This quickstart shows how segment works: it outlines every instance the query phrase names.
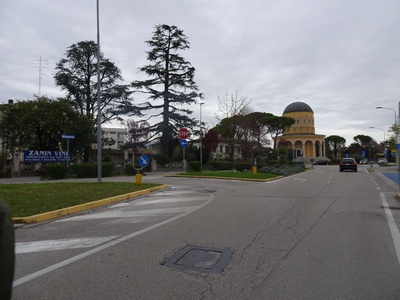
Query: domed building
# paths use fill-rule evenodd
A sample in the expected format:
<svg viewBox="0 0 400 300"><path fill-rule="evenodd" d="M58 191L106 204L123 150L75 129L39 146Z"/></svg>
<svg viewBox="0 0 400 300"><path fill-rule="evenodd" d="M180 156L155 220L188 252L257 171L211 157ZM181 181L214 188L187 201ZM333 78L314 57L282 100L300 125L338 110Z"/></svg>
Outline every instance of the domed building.
<svg viewBox="0 0 400 300"><path fill-rule="evenodd" d="M293 150L293 161L302 161L307 164L314 160L315 162L322 161L327 161L325 145L325 135L315 133L314 113L310 106L303 102L293 102L287 106L283 112L283 116L292 118L296 121L292 126L284 131L283 134L279 136L277 142L280 143L284 142L290 144Z"/></svg>

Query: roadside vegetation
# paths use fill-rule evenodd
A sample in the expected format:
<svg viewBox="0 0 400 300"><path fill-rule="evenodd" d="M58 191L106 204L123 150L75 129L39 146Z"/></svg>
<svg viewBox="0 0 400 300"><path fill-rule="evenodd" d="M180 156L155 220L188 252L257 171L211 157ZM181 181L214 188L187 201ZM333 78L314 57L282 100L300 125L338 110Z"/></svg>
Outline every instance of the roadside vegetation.
<svg viewBox="0 0 400 300"><path fill-rule="evenodd" d="M106 198L134 192L158 186L160 184L150 184L146 183L140 185L127 182L100 182L102 183L92 182L81 183L73 182L54 182L49 183L25 184L0 184L0 198L6 203L10 210L13 217L25 217L90 202Z"/></svg>

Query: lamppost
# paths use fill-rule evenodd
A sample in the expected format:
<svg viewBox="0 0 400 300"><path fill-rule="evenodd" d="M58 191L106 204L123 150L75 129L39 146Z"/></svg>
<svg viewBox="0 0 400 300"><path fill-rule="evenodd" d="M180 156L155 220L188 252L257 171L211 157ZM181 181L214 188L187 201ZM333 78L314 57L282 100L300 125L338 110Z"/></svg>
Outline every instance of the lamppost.
<svg viewBox="0 0 400 300"><path fill-rule="evenodd" d="M371 126L368 128L372 128L382 130L384 134L384 138L383 142L384 146L384 156L386 159L386 148L385 144L386 140L385 134L385 130L383 129Z"/></svg>
<svg viewBox="0 0 400 300"><path fill-rule="evenodd" d="M396 156L397 166L399 174L399 181L400 179L400 163L399 154L400 152L398 148L398 137L397 114L395 110L394 109L380 106L377 106L376 109L384 109L391 110L394 112L395 120L395 134L396 152ZM399 112L400 110L400 101L399 103ZM400 190L400 186L399 184L399 188Z"/></svg>
<svg viewBox="0 0 400 300"><path fill-rule="evenodd" d="M102 167L101 160L102 156L101 135L101 99L100 76L100 39L99 16L99 0L97 0L97 107L97 147L98 155L97 159L98 167L98 176L97 181L101 183L102 173Z"/></svg>
<svg viewBox="0 0 400 300"><path fill-rule="evenodd" d="M203 162L202 155L202 105L205 103L200 103L200 167L202 170L202 160Z"/></svg>

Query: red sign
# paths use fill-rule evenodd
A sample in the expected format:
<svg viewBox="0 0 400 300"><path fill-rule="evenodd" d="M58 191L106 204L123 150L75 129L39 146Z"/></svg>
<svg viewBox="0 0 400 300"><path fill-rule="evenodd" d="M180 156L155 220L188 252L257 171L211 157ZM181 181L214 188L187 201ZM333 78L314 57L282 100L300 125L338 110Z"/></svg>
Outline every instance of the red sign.
<svg viewBox="0 0 400 300"><path fill-rule="evenodd" d="M190 134L189 130L185 128L182 128L178 131L178 135L180 139L187 139L190 135Z"/></svg>

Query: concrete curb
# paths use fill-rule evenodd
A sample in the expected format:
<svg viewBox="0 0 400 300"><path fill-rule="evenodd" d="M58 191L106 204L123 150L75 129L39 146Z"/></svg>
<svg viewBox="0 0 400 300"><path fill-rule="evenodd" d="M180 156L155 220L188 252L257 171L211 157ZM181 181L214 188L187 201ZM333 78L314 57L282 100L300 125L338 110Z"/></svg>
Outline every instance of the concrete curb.
<svg viewBox="0 0 400 300"><path fill-rule="evenodd" d="M61 209L48 212L27 217L18 217L12 218L14 224L29 224L36 223L53 219L69 215L86 210L92 209L98 207L103 206L141 196L156 191L167 188L169 186L165 184L163 185L143 190L112 197L90 202L83 204Z"/></svg>
<svg viewBox="0 0 400 300"><path fill-rule="evenodd" d="M199 176L193 175L195 176L185 175L167 175L164 177L180 177L187 178L206 179L219 179L228 180L245 181L262 182L266 182L271 181L282 178L285 176L278 176L273 178L265 179L261 179L241 178L226 177L212 176Z"/></svg>

